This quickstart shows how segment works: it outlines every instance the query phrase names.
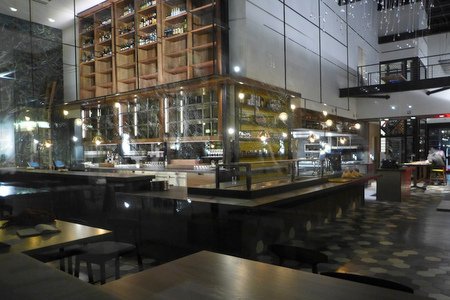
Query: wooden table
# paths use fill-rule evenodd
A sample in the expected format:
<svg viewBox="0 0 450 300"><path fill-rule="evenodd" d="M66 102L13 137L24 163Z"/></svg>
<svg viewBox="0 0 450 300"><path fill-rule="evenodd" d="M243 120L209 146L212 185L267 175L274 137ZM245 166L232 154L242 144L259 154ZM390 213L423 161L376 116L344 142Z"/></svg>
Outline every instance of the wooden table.
<svg viewBox="0 0 450 300"><path fill-rule="evenodd" d="M95 300L112 299L117 299L117 298L100 290L97 286L94 286L82 281L77 278L38 261L21 253L9 253L0 255L0 295L1 299L14 300L12 299L23 300L21 299L48 300L53 299L58 300L62 299L66 300L71 299L91 299Z"/></svg>
<svg viewBox="0 0 450 300"><path fill-rule="evenodd" d="M357 283L305 272L263 263L206 251L202 251L171 262L106 284L100 287L105 292L123 299L263 299L296 299L309 300L328 299L339 300L358 299L371 300L386 299L399 300L430 299L425 297L417 296L402 292Z"/></svg>
<svg viewBox="0 0 450 300"><path fill-rule="evenodd" d="M107 230L88 226L64 221L56 220L54 225L62 231L54 234L43 235L23 238L19 238L15 231L20 228L27 228L32 226L19 227L15 226L0 229L0 242L12 245L7 249L0 249L1 252L25 253L30 254L36 251L57 249L66 247L75 244L93 242L104 239L113 233ZM7 221L0 221L0 225L2 225Z"/></svg>
<svg viewBox="0 0 450 300"><path fill-rule="evenodd" d="M412 180L413 183L411 187L418 188L425 190L429 180L429 176L431 168L431 163L426 160L424 161L418 161L407 163L403 163L404 166L413 167L414 169ZM421 186L416 185L419 181L423 181L425 185Z"/></svg>

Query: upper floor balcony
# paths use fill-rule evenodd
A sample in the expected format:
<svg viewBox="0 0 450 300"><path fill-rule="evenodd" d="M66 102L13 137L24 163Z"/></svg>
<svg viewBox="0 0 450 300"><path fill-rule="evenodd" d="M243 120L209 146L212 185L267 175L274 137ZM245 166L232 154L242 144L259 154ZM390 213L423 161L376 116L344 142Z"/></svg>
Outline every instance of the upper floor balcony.
<svg viewBox="0 0 450 300"><path fill-rule="evenodd" d="M390 61L386 61L371 65L359 66L357 72L357 86L353 87L340 89L340 97L383 97L388 98L387 93L415 90L420 90L437 89L425 92L429 95L443 90L450 89L450 53L443 54L424 57L413 57Z"/></svg>

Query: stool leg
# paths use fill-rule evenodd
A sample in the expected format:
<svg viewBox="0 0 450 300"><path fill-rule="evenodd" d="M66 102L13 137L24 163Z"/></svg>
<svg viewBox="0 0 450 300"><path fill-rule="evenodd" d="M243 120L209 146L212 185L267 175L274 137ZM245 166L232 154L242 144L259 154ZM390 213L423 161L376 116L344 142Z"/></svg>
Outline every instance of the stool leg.
<svg viewBox="0 0 450 300"><path fill-rule="evenodd" d="M89 283L94 283L93 276L93 272L91 263L87 262L88 277Z"/></svg>
<svg viewBox="0 0 450 300"><path fill-rule="evenodd" d="M120 260L119 256L115 258L115 278L118 279L120 278Z"/></svg>
<svg viewBox="0 0 450 300"><path fill-rule="evenodd" d="M72 266L73 261L71 256L69 256L68 258L67 256L68 272L69 274L73 274L73 264Z"/></svg>
<svg viewBox="0 0 450 300"><path fill-rule="evenodd" d="M79 257L77 256L75 260L75 265L74 276L78 278L79 277L80 261Z"/></svg>
<svg viewBox="0 0 450 300"><path fill-rule="evenodd" d="M104 262L100 264L100 268L101 280L101 284L105 284L106 280L106 273L105 268L105 264Z"/></svg>

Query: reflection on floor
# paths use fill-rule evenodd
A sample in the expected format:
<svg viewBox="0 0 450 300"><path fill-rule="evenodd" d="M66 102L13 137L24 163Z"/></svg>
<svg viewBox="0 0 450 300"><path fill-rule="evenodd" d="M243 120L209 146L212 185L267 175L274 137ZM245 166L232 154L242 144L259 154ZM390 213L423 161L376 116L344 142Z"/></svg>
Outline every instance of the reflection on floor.
<svg viewBox="0 0 450 300"><path fill-rule="evenodd" d="M373 201L376 188L372 184L366 191L366 203L364 207L346 213L335 221L318 228L312 229L304 236L293 241L301 245L318 245L318 249L329 256L331 263L319 265L319 272L336 270L350 272L393 280L410 286L415 289L415 294L427 296L437 299L450 299L450 241L450 213L437 211L437 207L441 201L450 201L450 186L430 186L425 190L413 188L409 202L389 202ZM134 257L122 259L122 276L138 271ZM147 254L143 267L148 268L162 262L153 260L159 255ZM113 280L113 264L107 268L108 277L107 281ZM266 255L258 258L262 261L270 262L273 258ZM186 254L182 251L173 254L173 258ZM87 277L83 271L81 279L87 281Z"/></svg>

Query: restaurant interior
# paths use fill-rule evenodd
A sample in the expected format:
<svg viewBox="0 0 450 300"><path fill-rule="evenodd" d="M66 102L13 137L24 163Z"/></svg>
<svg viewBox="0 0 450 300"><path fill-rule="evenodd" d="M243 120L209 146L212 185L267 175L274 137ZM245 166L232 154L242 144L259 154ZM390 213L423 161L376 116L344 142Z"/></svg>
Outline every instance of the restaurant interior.
<svg viewBox="0 0 450 300"><path fill-rule="evenodd" d="M450 113L448 103L450 95L450 4L443 0L277 0L4 0L0 1L0 285L0 294L8 299L358 299L450 299L450 232L447 228L450 202L447 174L450 170Z"/></svg>

